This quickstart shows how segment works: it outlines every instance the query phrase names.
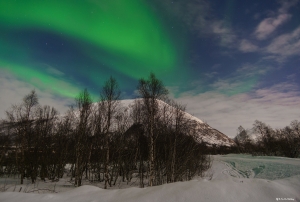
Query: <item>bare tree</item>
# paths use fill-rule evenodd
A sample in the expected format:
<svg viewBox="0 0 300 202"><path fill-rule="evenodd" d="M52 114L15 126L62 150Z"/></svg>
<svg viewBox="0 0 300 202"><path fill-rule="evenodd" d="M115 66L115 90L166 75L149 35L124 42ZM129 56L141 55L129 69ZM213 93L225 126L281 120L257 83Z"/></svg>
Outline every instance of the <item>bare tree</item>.
<svg viewBox="0 0 300 202"><path fill-rule="evenodd" d="M31 175L32 182L34 182L39 174L44 180L45 174L45 170L49 167L50 161L52 153L52 146L55 126L58 113L56 109L50 107L50 106L38 107L36 111L36 116L34 121L33 130L34 138L29 157L30 161Z"/></svg>
<svg viewBox="0 0 300 202"><path fill-rule="evenodd" d="M300 138L300 122L297 120L295 120L291 122L290 126L294 132L294 136L298 138Z"/></svg>
<svg viewBox="0 0 300 202"><path fill-rule="evenodd" d="M8 151L9 144L16 145L14 161L13 163L21 175L21 184L25 177L31 177L33 183L39 176L43 180L48 179L57 180L63 176L65 164L71 163L71 180L75 177L75 186L81 186L84 172L86 179L104 181L104 189L115 184L120 175L128 184L134 175L140 179L140 187L144 187L144 182L151 186L183 180L188 180L205 170L208 161L202 150L202 146L195 140L195 135L198 131L199 126L189 119L185 114L185 107L173 101L168 101L167 96L168 92L161 81L152 74L146 79L139 79L138 89L141 99L137 99L134 105L122 108L119 101L120 93L117 81L112 76L107 80L100 92L100 99L97 104L93 104L89 93L85 88L75 99L75 106L71 107L66 116L58 116L58 112L49 106L40 107L35 91L24 97L22 104L13 106L11 110L7 112L7 118L4 123L7 129L0 129L0 136L5 142L1 142L0 159L1 164Z"/></svg>
<svg viewBox="0 0 300 202"><path fill-rule="evenodd" d="M248 133L249 133L248 131L241 126L239 126L237 130L237 136L233 139L235 142L239 151L241 152L245 152L249 151L250 147L250 141L251 141Z"/></svg>
<svg viewBox="0 0 300 202"><path fill-rule="evenodd" d="M263 148L264 146L265 152L266 154L270 154L272 152L273 148L272 143L273 145L274 140L273 135L274 137L274 131L271 127L260 121L256 120L253 125L253 129L256 133L260 134L260 138Z"/></svg>
<svg viewBox="0 0 300 202"><path fill-rule="evenodd" d="M84 170L85 167L87 163L87 157L89 153L90 145L89 137L91 134L91 121L90 121L92 106L92 100L87 90L85 89L84 91L80 93L78 97L76 99L76 105L78 110L76 117L77 115L77 120L75 132L75 159L76 157L75 166L75 185L77 186L81 186L82 177Z"/></svg>
<svg viewBox="0 0 300 202"><path fill-rule="evenodd" d="M299 131L300 125L298 121L296 120L291 122L290 126L286 126L286 127L276 132L279 133L279 140L281 151L285 156L292 158L297 158L300 154L300 138Z"/></svg>
<svg viewBox="0 0 300 202"><path fill-rule="evenodd" d="M105 149L106 153L105 162L105 166L104 170L105 174L105 183L104 187L106 190L108 182L109 183L111 187L111 182L109 176L109 167L108 169L110 158L110 148L109 150L110 134L112 133L111 129L113 122L112 124L113 117L114 119L118 109L118 107L120 102L119 101L120 95L121 93L119 89L118 84L115 78L111 77L105 82L105 84L100 93L100 101L101 101L100 105L102 105L102 109L104 110L106 121L104 128Z"/></svg>
<svg viewBox="0 0 300 202"><path fill-rule="evenodd" d="M253 155L268 155L285 156L293 158L299 157L300 153L300 134L299 130L300 126L299 122L296 120L291 122L290 126L285 127L280 129L272 129L271 127L260 121L256 120L253 125L252 131L257 135L259 135L256 140L256 142L251 142L247 131L241 127L238 128L239 134L235 137L235 141L243 148L243 152L252 152Z"/></svg>
<svg viewBox="0 0 300 202"><path fill-rule="evenodd" d="M146 116L148 123L148 136L150 140L149 143L149 154L150 174L149 185L151 186L155 185L153 183L155 179L154 166L155 168L155 141L156 137L154 132L155 122L155 117L158 113L159 109L158 108L158 99L161 99L168 94L168 91L163 84L162 81L158 80L152 72L147 80L143 79L143 78L139 80L138 89L139 94L143 99L144 105L146 109Z"/></svg>
<svg viewBox="0 0 300 202"><path fill-rule="evenodd" d="M12 135L10 131L11 129L11 124L7 123L4 122L6 121L0 121L0 176L3 174L12 172L11 166L9 166L15 164L12 162L13 156L10 154L12 153L11 150L13 148Z"/></svg>
<svg viewBox="0 0 300 202"><path fill-rule="evenodd" d="M174 182L175 182L175 169L176 159L177 153L176 155L177 149L176 151L177 147L178 136L180 133L184 133L184 115L185 107L179 104L174 102L173 106L174 108L174 112L175 118L174 116L175 121L174 138L172 159L171 170L171 181Z"/></svg>
<svg viewBox="0 0 300 202"><path fill-rule="evenodd" d="M6 112L7 117L5 121L12 126L12 131L16 136L15 141L16 147L15 151L16 155L16 162L19 172L21 175L21 185L25 177L26 171L30 174L30 166L28 166L30 163L29 156L30 158L30 152L34 139L33 126L35 118L35 111L39 104L37 94L33 89L28 95L24 96L23 101L20 105L13 105L11 110Z"/></svg>

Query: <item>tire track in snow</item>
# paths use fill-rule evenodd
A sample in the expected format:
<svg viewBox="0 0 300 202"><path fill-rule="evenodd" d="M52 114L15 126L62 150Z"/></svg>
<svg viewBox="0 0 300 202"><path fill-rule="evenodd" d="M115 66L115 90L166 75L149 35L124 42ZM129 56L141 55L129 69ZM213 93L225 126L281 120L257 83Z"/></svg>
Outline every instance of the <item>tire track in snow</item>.
<svg viewBox="0 0 300 202"><path fill-rule="evenodd" d="M249 170L245 172L237 169L237 168L230 164L226 162L222 161L219 161L224 164L227 168L222 171L222 174L233 177L238 178L254 178L255 174L252 170Z"/></svg>

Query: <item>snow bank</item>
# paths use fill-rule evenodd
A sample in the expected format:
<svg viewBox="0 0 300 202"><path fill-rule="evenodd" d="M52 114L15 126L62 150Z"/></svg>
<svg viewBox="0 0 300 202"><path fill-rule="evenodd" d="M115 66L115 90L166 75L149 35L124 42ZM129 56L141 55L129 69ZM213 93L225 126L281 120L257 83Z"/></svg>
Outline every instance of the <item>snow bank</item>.
<svg viewBox="0 0 300 202"><path fill-rule="evenodd" d="M299 191L300 183L300 176L295 177L282 180L274 181L259 179L240 179L214 180L210 181L204 180L196 180L188 182L182 182L141 189L137 188L133 188L118 190L105 190L95 187L86 185L75 189L71 191L55 194L32 194L7 192L0 194L0 201L21 202L57 201L66 202L94 202L98 201L113 202L141 202L139 201L148 202L158 201L167 202L177 202L188 201L192 202L207 201L265 201L276 201L276 198L289 198L298 201L300 200L300 195Z"/></svg>
<svg viewBox="0 0 300 202"><path fill-rule="evenodd" d="M256 166L257 162L264 163L266 167L272 163L281 162L290 165L298 166L300 171L300 163L299 159L278 158L277 157L271 158L265 157L261 158L242 155L228 155L224 156L216 156L211 170L207 172L205 179L197 179L187 182L180 182L153 187L148 187L143 189L137 188L133 188L113 190L106 190L96 187L87 185L68 191L55 194L35 194L10 192L0 193L0 201L17 202L53 202L103 202L151 202L155 201L160 202L179 202L186 201L190 202L209 201L231 201L261 201L265 202L270 201L288 200L300 201L300 175L295 175L287 178L274 180L262 179L255 178L255 175L243 175L244 170L239 170L237 162L242 161L246 162L243 168L244 169L248 166L248 170L252 169ZM281 170L281 172L286 172L286 170ZM283 169L287 167L279 167Z"/></svg>

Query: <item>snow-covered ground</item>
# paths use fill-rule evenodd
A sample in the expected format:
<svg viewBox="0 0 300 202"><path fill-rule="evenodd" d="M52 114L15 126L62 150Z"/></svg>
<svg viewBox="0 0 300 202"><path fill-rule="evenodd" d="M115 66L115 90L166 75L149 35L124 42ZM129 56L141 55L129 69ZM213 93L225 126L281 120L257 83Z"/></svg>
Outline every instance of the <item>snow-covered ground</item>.
<svg viewBox="0 0 300 202"><path fill-rule="evenodd" d="M143 188L143 189L134 187L123 189L115 189L105 190L95 186L87 185L77 188L71 188L64 181L57 183L55 188L53 183L47 183L36 185L36 189L25 187L19 192L20 186L10 186L6 192L0 193L0 201L23 202L56 201L69 202L94 202L98 201L113 202L158 201L171 202L194 201L264 201L300 201L300 159L295 159L276 157L253 157L249 155L232 155L216 155L211 169L205 173L204 178L198 178L188 182L179 182L160 186ZM52 190L60 193L37 194L39 189ZM35 193L24 193L24 191L30 192L31 189ZM6 185L14 183L7 180ZM5 184L2 179L0 187Z"/></svg>

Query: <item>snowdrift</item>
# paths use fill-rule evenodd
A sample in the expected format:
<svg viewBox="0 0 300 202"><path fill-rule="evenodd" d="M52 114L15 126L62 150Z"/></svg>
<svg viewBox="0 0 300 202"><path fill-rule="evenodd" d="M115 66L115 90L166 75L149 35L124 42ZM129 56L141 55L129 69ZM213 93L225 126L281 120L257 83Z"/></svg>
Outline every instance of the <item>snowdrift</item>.
<svg viewBox="0 0 300 202"><path fill-rule="evenodd" d="M106 190L93 186L87 185L64 192L51 194L39 194L10 192L0 193L0 201L19 202L54 202L70 202L103 202L151 202L155 201L160 202L180 202L185 201L189 202L210 201L247 201L261 201L265 202L270 201L300 201L300 159L294 159L275 157L252 157L249 155L231 155L219 156L214 157L214 162L212 167L203 178L196 179L188 182L180 182L153 187L149 187L141 189L132 187L132 188L113 190ZM278 165L272 174L276 180L262 179L256 178L255 172L258 164L264 167L259 172L264 173L270 172L274 164ZM288 175L292 168L294 175L286 178L281 178ZM246 171L255 173L252 175L245 175ZM287 175L282 175L279 173L286 173ZM270 176L268 174L260 176Z"/></svg>

